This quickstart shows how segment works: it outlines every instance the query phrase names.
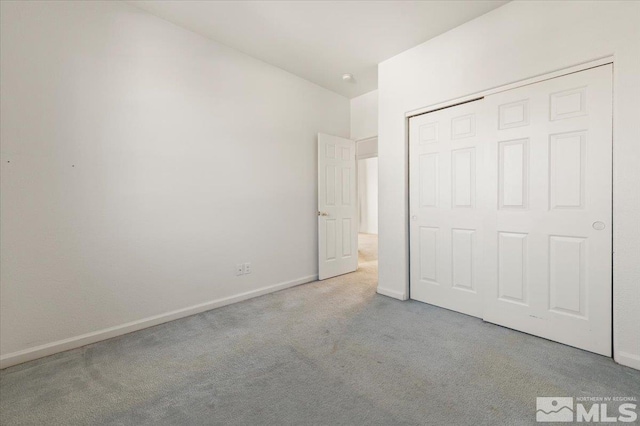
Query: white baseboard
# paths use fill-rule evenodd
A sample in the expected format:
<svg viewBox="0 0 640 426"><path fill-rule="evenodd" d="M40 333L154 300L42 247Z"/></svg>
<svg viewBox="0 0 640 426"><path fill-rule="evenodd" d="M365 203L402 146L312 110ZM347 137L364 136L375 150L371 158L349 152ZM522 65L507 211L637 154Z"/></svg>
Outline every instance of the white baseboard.
<svg viewBox="0 0 640 426"><path fill-rule="evenodd" d="M625 352L618 352L614 359L620 364L627 366L635 369L640 370L640 356L632 354Z"/></svg>
<svg viewBox="0 0 640 426"><path fill-rule="evenodd" d="M318 275L311 275L294 280L265 287L225 298L215 300L154 316L93 332L7 354L0 357L0 370L8 367L76 348L136 331L171 321L256 297L317 280Z"/></svg>
<svg viewBox="0 0 640 426"><path fill-rule="evenodd" d="M392 290L387 289L380 287L377 288L377 293L382 295L401 300L407 300L406 294L403 292L399 292Z"/></svg>

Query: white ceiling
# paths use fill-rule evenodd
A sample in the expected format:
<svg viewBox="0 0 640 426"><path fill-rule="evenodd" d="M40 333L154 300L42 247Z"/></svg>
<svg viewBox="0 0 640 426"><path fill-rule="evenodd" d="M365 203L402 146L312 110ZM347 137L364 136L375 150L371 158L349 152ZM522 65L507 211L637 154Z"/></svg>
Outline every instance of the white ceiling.
<svg viewBox="0 0 640 426"><path fill-rule="evenodd" d="M133 0L128 2L160 17L283 69L349 98L377 89L377 67L378 63L502 5L507 2L478 0L456 1L190 1ZM349 83L341 80L344 73L354 74L355 82Z"/></svg>

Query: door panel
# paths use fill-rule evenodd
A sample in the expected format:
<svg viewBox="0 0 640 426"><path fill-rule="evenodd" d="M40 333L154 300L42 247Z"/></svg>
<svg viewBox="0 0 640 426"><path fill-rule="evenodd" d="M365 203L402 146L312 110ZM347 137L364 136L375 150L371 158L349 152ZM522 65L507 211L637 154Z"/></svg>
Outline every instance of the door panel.
<svg viewBox="0 0 640 426"><path fill-rule="evenodd" d="M482 129L481 100L413 118L410 123L410 171L412 184L410 188L411 234L411 298L477 316L482 314L482 301L477 283L481 267L479 243L482 239L482 215L478 213L477 196L482 187L481 178L482 168L476 160L482 157L482 146L479 135Z"/></svg>
<svg viewBox="0 0 640 426"><path fill-rule="evenodd" d="M489 116L494 113L498 118L488 130L485 163L490 176L489 202L495 206L485 223L488 238L485 247L487 269L484 315L485 320L609 356L611 352L611 305L612 97L612 65L606 65L488 96L485 100Z"/></svg>
<svg viewBox="0 0 640 426"><path fill-rule="evenodd" d="M355 142L350 140L329 135L318 134L318 229L319 251L319 279L324 279L357 270L357 266L356 185Z"/></svg>
<svg viewBox="0 0 640 426"><path fill-rule="evenodd" d="M611 356L612 152L612 65L606 65L494 94L480 100L410 118L410 220L411 298L479 317L491 322L605 355Z"/></svg>

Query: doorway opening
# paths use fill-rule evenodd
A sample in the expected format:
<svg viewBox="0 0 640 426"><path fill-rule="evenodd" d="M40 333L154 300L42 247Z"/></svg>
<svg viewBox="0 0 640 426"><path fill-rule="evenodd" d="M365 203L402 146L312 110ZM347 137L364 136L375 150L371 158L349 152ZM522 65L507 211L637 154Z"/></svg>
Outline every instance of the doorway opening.
<svg viewBox="0 0 640 426"><path fill-rule="evenodd" d="M357 160L357 181L358 203L358 269L365 269L372 273L375 273L377 286L378 252L378 168L377 145L377 136L356 142Z"/></svg>
<svg viewBox="0 0 640 426"><path fill-rule="evenodd" d="M318 279L323 280L341 276L348 282L356 281L376 291L378 280L378 176L377 137L356 141L336 136L318 133Z"/></svg>

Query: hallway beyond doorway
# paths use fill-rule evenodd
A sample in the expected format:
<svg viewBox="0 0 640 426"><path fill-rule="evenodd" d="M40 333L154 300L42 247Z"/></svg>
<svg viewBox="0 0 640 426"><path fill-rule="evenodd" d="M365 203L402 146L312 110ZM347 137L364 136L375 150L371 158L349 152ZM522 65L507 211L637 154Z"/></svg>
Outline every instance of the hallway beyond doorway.
<svg viewBox="0 0 640 426"><path fill-rule="evenodd" d="M377 270L378 252L378 235L374 234L358 233L358 263L359 267L364 264L374 263Z"/></svg>

